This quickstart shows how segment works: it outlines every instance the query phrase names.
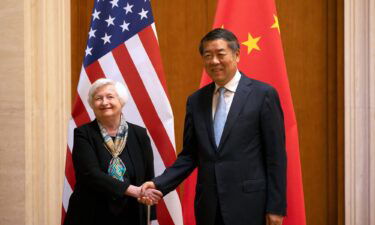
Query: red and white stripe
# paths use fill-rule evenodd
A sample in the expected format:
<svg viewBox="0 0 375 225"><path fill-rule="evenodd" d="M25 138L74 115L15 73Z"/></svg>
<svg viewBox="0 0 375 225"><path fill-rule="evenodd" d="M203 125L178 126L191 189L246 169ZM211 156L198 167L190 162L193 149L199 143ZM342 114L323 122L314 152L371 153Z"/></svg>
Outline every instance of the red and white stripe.
<svg viewBox="0 0 375 225"><path fill-rule="evenodd" d="M155 174L160 175L164 170L174 162L176 158L173 114L170 104L167 93L164 75L159 50L154 24L148 27L96 61L85 68L82 68L78 85L76 98L72 113L72 118L69 122L66 169L64 182L63 205L63 219L68 206L70 197L75 183L74 170L72 165L71 154L73 143L73 130L77 127L89 122L95 118L94 114L87 101L89 88L94 81L100 78L108 78L123 83L127 89L129 94L129 99L123 110L126 120L130 122L147 128L150 137L154 155ZM171 191L158 205L158 222L154 220L153 224L173 225L182 225L183 223L181 203L177 191Z"/></svg>

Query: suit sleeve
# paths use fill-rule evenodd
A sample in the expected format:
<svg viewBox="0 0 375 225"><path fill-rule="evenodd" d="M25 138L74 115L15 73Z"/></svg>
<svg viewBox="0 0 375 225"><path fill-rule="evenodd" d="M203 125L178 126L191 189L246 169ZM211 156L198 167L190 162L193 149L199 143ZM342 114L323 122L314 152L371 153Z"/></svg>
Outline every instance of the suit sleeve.
<svg viewBox="0 0 375 225"><path fill-rule="evenodd" d="M286 215L286 167L287 163L286 161L285 138L285 132L283 114L278 95L275 89L270 88L266 93L262 107L261 114L261 127L262 141L264 148L264 152L267 177L267 195L266 212L281 215Z"/></svg>
<svg viewBox="0 0 375 225"><path fill-rule="evenodd" d="M89 143L88 138L87 132L82 129L76 128L74 131L74 141L72 157L77 179L79 178L82 185L89 187L99 192L103 193L109 197L114 198L119 198L123 196L126 190L130 184L129 180L125 178L124 183L110 176L102 171L99 165L98 159L92 145Z"/></svg>
<svg viewBox="0 0 375 225"><path fill-rule="evenodd" d="M176 188L185 178L187 178L197 165L196 146L196 138L194 129L193 116L193 107L191 103L191 97L189 97L186 108L186 112L184 130L183 149L172 166L166 169L163 174L157 177L153 180L157 188L165 195Z"/></svg>

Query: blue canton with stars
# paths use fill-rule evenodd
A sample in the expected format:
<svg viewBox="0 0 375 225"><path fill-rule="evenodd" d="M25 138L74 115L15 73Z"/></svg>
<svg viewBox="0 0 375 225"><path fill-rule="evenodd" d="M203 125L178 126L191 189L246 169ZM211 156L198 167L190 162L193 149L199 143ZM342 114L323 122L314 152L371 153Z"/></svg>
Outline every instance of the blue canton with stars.
<svg viewBox="0 0 375 225"><path fill-rule="evenodd" d="M87 46L85 51L84 66L86 67L124 42L154 22L154 19L152 14L151 5L149 0L95 0L94 8L92 14L90 31L88 37Z"/></svg>

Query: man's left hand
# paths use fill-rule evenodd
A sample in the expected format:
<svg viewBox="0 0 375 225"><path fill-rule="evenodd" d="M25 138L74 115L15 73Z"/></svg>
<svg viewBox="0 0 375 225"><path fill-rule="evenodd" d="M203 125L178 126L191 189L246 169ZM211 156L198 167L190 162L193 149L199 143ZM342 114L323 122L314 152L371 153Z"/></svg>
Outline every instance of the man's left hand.
<svg viewBox="0 0 375 225"><path fill-rule="evenodd" d="M266 225L282 225L283 220L283 216L274 214L266 214Z"/></svg>

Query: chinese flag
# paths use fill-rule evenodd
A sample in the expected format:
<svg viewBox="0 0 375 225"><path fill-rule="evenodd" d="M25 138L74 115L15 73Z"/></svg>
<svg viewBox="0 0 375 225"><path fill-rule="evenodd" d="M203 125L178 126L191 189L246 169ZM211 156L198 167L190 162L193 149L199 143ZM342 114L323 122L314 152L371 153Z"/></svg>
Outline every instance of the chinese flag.
<svg viewBox="0 0 375 225"><path fill-rule="evenodd" d="M284 114L286 134L286 146L288 163L287 168L287 215L284 220L283 225L305 225L305 213L301 170L299 152L298 135L297 126L284 59L279 23L276 11L274 0L218 0L218 4L213 28L221 27L232 31L237 37L241 46L240 61L238 66L240 71L250 77L270 84L278 90ZM185 190L183 202L184 208L184 219L186 225L190 225L195 224L193 211L189 206L193 207L195 185L196 179L193 174L185 183ZM201 83L201 87L207 84L212 80L203 72Z"/></svg>

